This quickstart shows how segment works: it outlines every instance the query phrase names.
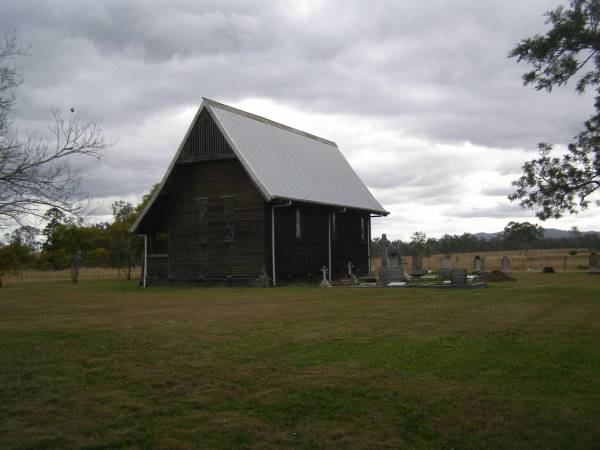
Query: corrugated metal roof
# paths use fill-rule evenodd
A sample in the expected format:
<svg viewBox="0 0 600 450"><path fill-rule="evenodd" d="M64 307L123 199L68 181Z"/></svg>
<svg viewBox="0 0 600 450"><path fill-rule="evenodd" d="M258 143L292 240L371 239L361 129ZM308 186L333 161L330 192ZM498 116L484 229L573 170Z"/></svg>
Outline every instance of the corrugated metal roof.
<svg viewBox="0 0 600 450"><path fill-rule="evenodd" d="M205 108L209 110L232 149L266 200L285 199L361 209L376 213L387 215L388 213L371 194L343 156L335 143L267 119L208 99L204 99L159 186L130 229L134 233L163 188L201 111Z"/></svg>
<svg viewBox="0 0 600 450"><path fill-rule="evenodd" d="M378 201L374 198L344 157L335 143L233 108L208 100L208 107L238 157L267 199L281 198L362 209L384 214L388 214Z"/></svg>

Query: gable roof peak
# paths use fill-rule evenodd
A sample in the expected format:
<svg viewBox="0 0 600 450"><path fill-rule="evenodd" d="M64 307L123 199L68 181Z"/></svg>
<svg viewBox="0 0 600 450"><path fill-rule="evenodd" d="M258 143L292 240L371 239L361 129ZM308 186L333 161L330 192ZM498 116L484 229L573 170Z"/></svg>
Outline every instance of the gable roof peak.
<svg viewBox="0 0 600 450"><path fill-rule="evenodd" d="M341 207L358 209L384 215L389 214L372 195L346 160L335 143L330 141L248 112L208 99L204 98L160 184L129 230L135 232L163 189L177 162L185 143L190 135L202 111L206 109L209 113L231 149L267 202L277 199L283 199Z"/></svg>

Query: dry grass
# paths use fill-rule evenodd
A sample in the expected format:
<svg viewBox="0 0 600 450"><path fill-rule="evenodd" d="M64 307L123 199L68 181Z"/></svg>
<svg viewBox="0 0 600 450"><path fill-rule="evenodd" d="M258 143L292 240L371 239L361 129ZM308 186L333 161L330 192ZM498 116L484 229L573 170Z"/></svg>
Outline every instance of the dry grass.
<svg viewBox="0 0 600 450"><path fill-rule="evenodd" d="M29 270L21 273L9 274L2 277L3 281L10 284L17 283L26 283L48 281L69 281L71 278L70 270L49 271ZM79 270L79 279L83 281L90 280L109 280L126 279L127 269L105 268L88 268L84 267ZM140 268L133 268L131 274L132 279L139 279L140 275Z"/></svg>
<svg viewBox="0 0 600 450"><path fill-rule="evenodd" d="M510 258L512 270L521 271L540 271L546 266L552 266L557 271L582 271L581 267L587 267L590 253L588 249L543 249L537 250L521 251L496 251L452 254L453 267L458 268L472 269L474 256L480 256L485 260L485 270L499 270L501 266L501 260L504 255ZM426 270L430 268L435 271L439 270L440 263L445 254L436 254L429 257L423 257L423 266ZM381 266L380 258L373 258L373 267L377 269ZM404 257L406 266L410 271L411 263L411 257ZM576 250L578 254L574 256L568 253L572 250Z"/></svg>
<svg viewBox="0 0 600 450"><path fill-rule="evenodd" d="M0 447L10 448L594 448L600 440L600 278L572 272L548 275L523 273L517 281L469 291L401 289L329 289L303 288L247 289L137 288L135 282L105 281L14 283L0 290Z"/></svg>

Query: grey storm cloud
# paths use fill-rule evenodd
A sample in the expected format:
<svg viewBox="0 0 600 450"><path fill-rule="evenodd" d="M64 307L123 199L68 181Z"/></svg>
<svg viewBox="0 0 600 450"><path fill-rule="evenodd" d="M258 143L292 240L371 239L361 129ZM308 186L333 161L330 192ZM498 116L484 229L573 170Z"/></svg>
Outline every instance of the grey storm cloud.
<svg viewBox="0 0 600 450"><path fill-rule="evenodd" d="M481 190L481 194L487 196L497 196L506 197L510 194L511 194L513 190L510 186L507 186L503 187L497 187L485 188Z"/></svg>
<svg viewBox="0 0 600 450"><path fill-rule="evenodd" d="M592 100L575 95L569 86L556 90L550 95L522 86L521 75L527 68L506 57L518 40L545 30L543 12L560 4L544 0L485 2L470 0L416 2L400 1L308 1L304 2L188 0L174 1L111 0L86 2L60 0L0 2L0 32L16 31L19 40L31 53L15 62L26 77L20 89L16 123L21 129L45 127L51 106L74 108L89 116L102 118L108 138L116 142L101 163L84 163L86 188L97 198L141 194L160 178L185 131L185 125L161 123L166 116L197 107L204 96L228 103L263 97L307 113L381 120L388 129L397 129L426 143L471 143L480 147L473 156L445 154L420 148L385 149L388 154L397 153L392 165L373 152L374 165L357 169L367 184L392 201L394 196L417 198L428 204L453 203L461 194L460 179L490 163L504 174L519 173L512 159L496 164L484 149L533 151L538 141L566 144L592 111ZM498 208L463 214L488 214L492 217L519 210ZM505 195L500 187L482 191L483 196ZM351 159L356 150L351 143L342 148Z"/></svg>
<svg viewBox="0 0 600 450"><path fill-rule="evenodd" d="M502 203L497 205L489 207L477 207L462 211L452 211L451 215L456 217L467 218L506 218L506 219L518 217L531 217L534 215L529 211L514 204Z"/></svg>
<svg viewBox="0 0 600 450"><path fill-rule="evenodd" d="M588 112L576 96L559 90L551 97L520 86L520 75L524 69L506 56L519 39L542 29L541 12L549 8L547 1L489 3L468 1L445 2L440 0L417 5L413 2L314 2L314 10L304 16L294 12L292 3L270 2L151 2L117 1L95 2L20 2L0 7L3 29L17 29L21 41L32 44L32 56L24 64L37 92L52 87L57 100L68 97L111 121L144 115L149 111L184 104L197 104L202 96L233 100L254 95L280 99L304 109L333 113L380 115L393 118L400 127L440 140L472 142L483 145L517 147L532 146L539 141L562 142L574 135ZM28 108L40 107L36 99L23 96ZM52 94L42 95L44 102L52 100ZM573 112L565 116L565 108Z"/></svg>

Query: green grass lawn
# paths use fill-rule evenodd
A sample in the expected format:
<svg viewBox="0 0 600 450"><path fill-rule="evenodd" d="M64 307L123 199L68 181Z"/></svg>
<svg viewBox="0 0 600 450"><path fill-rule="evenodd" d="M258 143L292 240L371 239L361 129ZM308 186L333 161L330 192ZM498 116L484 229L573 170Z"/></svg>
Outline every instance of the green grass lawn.
<svg viewBox="0 0 600 450"><path fill-rule="evenodd" d="M110 281L17 283L0 288L0 449L9 448L600 448L600 278L579 273L517 275L518 281L494 284L480 290L278 288L274 289L138 288L134 282Z"/></svg>

